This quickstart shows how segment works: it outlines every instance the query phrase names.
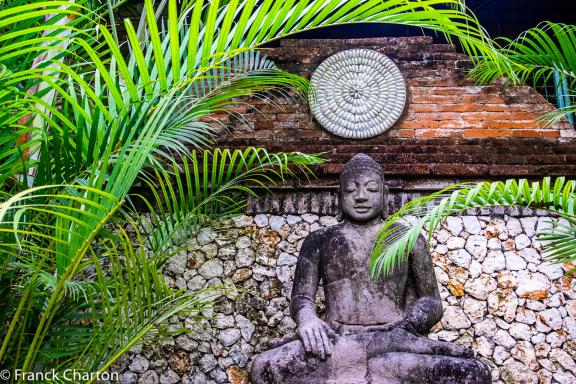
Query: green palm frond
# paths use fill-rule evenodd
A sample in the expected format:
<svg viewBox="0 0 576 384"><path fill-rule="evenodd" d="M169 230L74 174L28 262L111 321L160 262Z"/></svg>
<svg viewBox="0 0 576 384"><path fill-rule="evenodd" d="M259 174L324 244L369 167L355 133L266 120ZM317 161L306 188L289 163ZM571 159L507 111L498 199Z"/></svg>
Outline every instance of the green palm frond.
<svg viewBox="0 0 576 384"><path fill-rule="evenodd" d="M56 28L54 35L46 36L34 29L28 31L39 39L53 38L54 42L45 47L42 42L28 36L16 45L6 40L0 48L13 52L35 51L40 46L51 53L50 59L23 67L12 75L9 85L18 86L25 82L25 90L30 89L33 80L56 95L32 94L29 98L44 109L37 122L35 137L46 138L38 150L40 162L35 170L35 185L69 182L83 169L90 169L91 173L105 173L99 160L114 153L102 150L111 142L121 145L134 140L140 131L145 131L154 111L163 103L162 98L178 96L174 90L202 80L226 83L221 73L238 70L233 61L236 56L249 52L271 41L299 32L330 25L360 22L394 23L418 26L445 33L447 37L457 39L471 56L485 56L498 55L473 14L463 11L459 0L430 0L350 1L276 2L270 1L192 2L184 4L178 9L176 0L162 2L155 10L153 0L146 0L142 23L136 30L129 20L125 20L127 40L122 46L106 25L94 23L93 31L76 31L72 22L69 30L64 30L56 21L73 13L79 18L92 13L74 2L57 1L47 10L43 1L30 4L28 18L36 17L34 23L40 23L48 10L52 16L47 25ZM290 85L302 91L304 80L278 73L276 77L269 76L267 86ZM210 130L191 128L190 140L203 144L209 142ZM202 111L179 111L180 115L195 119L214 111L209 108ZM16 21L5 20L1 28L14 28ZM158 127L159 131L172 129L163 125L168 122L164 119ZM54 152L66 154L57 160L49 155ZM74 60L55 60L65 54ZM163 13L162 4L167 6L167 16ZM255 68L244 68L242 74ZM230 93L221 99L236 96ZM252 65L258 61L247 61Z"/></svg>
<svg viewBox="0 0 576 384"><path fill-rule="evenodd" d="M11 343L13 333L24 324L21 316L28 317L27 309L33 304L28 300L34 300L33 291L38 281L48 268L56 277L57 282L53 290L49 293L28 350L23 360L23 367L29 368L36 358L40 346L48 331L52 318L63 299L67 282L75 276L83 258L99 231L119 207L120 203L114 196L94 188L82 186L44 186L32 188L16 194L0 204L0 255L3 265L12 264L20 259L25 262L35 259L35 269L26 281L21 298L4 335L4 339L0 349L0 361L5 361L9 348L16 348L16 344ZM65 192L58 192L63 187Z"/></svg>
<svg viewBox="0 0 576 384"><path fill-rule="evenodd" d="M391 272L395 266L407 259L417 238L425 227L428 232L428 240L446 217L464 212L468 209L498 206L516 206L547 210L572 220L576 218L576 197L575 193L576 181L566 179L559 177L552 183L550 178L545 178L540 182L529 182L524 179L501 182L484 182L476 184L456 184L436 193L416 199L401 207L397 212L386 219L380 231L373 249L371 261L371 273L375 276ZM396 225L402 218L408 215L417 217L416 223L411 226Z"/></svg>
<svg viewBox="0 0 576 384"><path fill-rule="evenodd" d="M550 79L554 72L558 72L563 78L568 78L572 87L576 84L576 26L558 23L545 22L524 32L514 40L503 38L505 46L500 52L510 60L509 72L503 73L513 81L542 83ZM503 67L489 58L485 58L471 71L471 75L483 82L490 82L503 75L501 71Z"/></svg>
<svg viewBox="0 0 576 384"><path fill-rule="evenodd" d="M573 217L560 214L558 215L565 220L550 220L550 227L541 231L538 235L538 240L544 242L546 251L546 255L552 262L560 263L571 262L575 260L576 250L576 219Z"/></svg>
<svg viewBox="0 0 576 384"><path fill-rule="evenodd" d="M224 218L239 214L245 209L247 202L247 195L257 196L255 189L266 189L289 176L307 177L312 174L309 167L324 162L318 156L299 153L270 153L264 149L250 147L244 150L215 149L202 151L199 155L195 150L190 158L184 157L179 164L173 162L171 172L165 168L157 169L142 178L147 187L147 193L132 196L134 201L147 206L147 218L140 220L139 225L149 243L146 247L154 253L162 254L162 258L158 260L158 266L173 253L177 251L182 239L188 238L201 228ZM140 216L135 209L130 215L136 217Z"/></svg>
<svg viewBox="0 0 576 384"><path fill-rule="evenodd" d="M502 57L506 58L508 65L502 65L496 56L486 58L478 63L469 74L482 83L488 83L504 75L513 83L528 83L537 87L545 86L550 83L552 78L558 83L566 82L569 90L576 90L576 26L559 23L544 22L524 32L514 40L503 38L505 47L501 49ZM544 115L542 119L549 125L557 123L575 112L575 106L569 106Z"/></svg>
<svg viewBox="0 0 576 384"><path fill-rule="evenodd" d="M397 23L433 29L459 41L470 55L499 55L473 15L464 11L458 0L321 1L185 1L167 0L155 8L153 0L145 0L143 22L136 28L126 19L127 42L120 42L113 26L114 15L99 7L91 8L88 1L12 1L0 11L0 101L11 113L0 125L4 130L0 135L2 180L15 192L6 193L3 184L0 207L0 281L10 288L0 306L3 340L0 350L0 364L28 371L33 367L69 366L102 370L171 314L203 307L206 297L185 295L168 289L157 269L167 252L178 246L177 234L196 229L200 223L237 211L242 205L238 193L249 193L297 170L305 174L318 158L296 153L275 155L259 149L232 151L191 152L205 149L217 130L203 122L212 112L228 110L238 97L285 87L303 95L311 89L307 80L278 70L255 50L268 42L299 32L330 25L360 22ZM158 193L147 203L162 210L154 219L161 223L156 233L150 225L135 239L115 225L130 223L134 216L129 212L121 219L116 212L144 170L150 171L148 182L158 183ZM109 9L122 2L95 1ZM32 140L18 141L19 136L30 133ZM19 155L27 149L36 156ZM175 160L186 158L174 168Z"/></svg>

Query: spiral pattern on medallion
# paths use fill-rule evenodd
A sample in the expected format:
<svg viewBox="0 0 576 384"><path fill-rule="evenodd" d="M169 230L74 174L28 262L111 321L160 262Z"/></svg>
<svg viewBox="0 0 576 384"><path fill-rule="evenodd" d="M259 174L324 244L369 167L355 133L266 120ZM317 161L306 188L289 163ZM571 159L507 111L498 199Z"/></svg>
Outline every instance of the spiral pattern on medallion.
<svg viewBox="0 0 576 384"><path fill-rule="evenodd" d="M365 49L353 49L337 53L320 64L312 76L311 82L315 90L315 100L311 95L310 100L311 110L314 116L321 125L329 131L339 136L347 138L361 139L375 136L387 130L396 122L403 112L406 101L406 85L398 67L386 56L376 51Z"/></svg>

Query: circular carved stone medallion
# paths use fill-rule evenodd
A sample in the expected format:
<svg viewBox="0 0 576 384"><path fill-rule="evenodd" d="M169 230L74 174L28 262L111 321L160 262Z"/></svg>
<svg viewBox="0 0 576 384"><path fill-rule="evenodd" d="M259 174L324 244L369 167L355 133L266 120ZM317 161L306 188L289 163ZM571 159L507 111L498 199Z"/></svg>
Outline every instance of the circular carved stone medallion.
<svg viewBox="0 0 576 384"><path fill-rule="evenodd" d="M365 49L353 49L340 52L330 57L320 64L312 76L311 82L315 90L315 101L311 95L310 100L311 111L319 123L330 132L346 138L362 139L372 137L382 133L388 129L396 122L403 112L406 101L406 85L398 67L386 56L376 51Z"/></svg>

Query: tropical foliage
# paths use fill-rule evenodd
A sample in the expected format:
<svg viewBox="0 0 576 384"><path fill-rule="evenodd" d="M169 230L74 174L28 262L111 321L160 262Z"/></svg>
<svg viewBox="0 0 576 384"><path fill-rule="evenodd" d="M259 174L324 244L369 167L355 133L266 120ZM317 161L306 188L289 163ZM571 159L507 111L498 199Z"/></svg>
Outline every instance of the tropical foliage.
<svg viewBox="0 0 576 384"><path fill-rule="evenodd" d="M412 200L395 213L387 218L378 236L371 261L371 273L376 276L389 273L397 265L407 259L418 237L424 228L428 231L428 240L446 217L464 212L469 209L499 206L514 206L547 210L565 220L553 220L549 228L539 233L539 237L549 258L554 261L560 263L573 260L576 253L576 230L572 224L576 224L576 181L558 178L552 183L550 178L545 178L540 182L529 182L525 179L500 182L485 182L474 184L456 184L433 194ZM409 225L399 225L402 219L409 216L414 216L417 220Z"/></svg>
<svg viewBox="0 0 576 384"><path fill-rule="evenodd" d="M550 22L544 22L539 25L524 32L514 40L502 38L504 48L501 49L502 57L506 57L508 65L504 66L490 58L482 61L471 71L471 76L484 83L488 83L505 74L509 80L515 83L526 83L539 87L544 87L554 82L556 86L563 83L567 84L567 92L556 97L570 101L576 93L576 26ZM576 105L570 102L559 104L560 109L549 114L544 118L550 123L558 122L567 116L576 113Z"/></svg>
<svg viewBox="0 0 576 384"><path fill-rule="evenodd" d="M72 368L88 372L104 371L124 352L158 328L172 315L202 311L214 297L228 291L182 292L169 288L159 272L164 261L183 246L182 240L203 226L242 209L242 195L294 172L307 175L309 166L321 161L317 156L294 153L269 153L262 149L230 150L209 149L222 128L210 120L210 113L228 110L240 97L282 88L306 95L310 88L306 80L282 71L254 50L273 40L322 26L359 22L398 23L432 29L457 40L471 56L493 57L494 62L504 63L475 19L457 0L321 1L163 1L156 5L152 0L146 0L139 25L124 19L125 41L116 27L114 9L124 1L18 0L0 3L0 283L1 366L25 371ZM136 184L144 185L144 193L132 192ZM150 208L146 216L138 212L141 206Z"/></svg>

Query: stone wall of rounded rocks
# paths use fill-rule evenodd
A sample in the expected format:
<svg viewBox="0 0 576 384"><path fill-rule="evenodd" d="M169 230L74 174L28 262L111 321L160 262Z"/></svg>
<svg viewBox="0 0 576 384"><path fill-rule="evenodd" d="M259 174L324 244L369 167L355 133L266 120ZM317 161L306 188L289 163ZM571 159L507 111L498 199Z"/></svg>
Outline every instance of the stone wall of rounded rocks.
<svg viewBox="0 0 576 384"><path fill-rule="evenodd" d="M444 318L434 328L430 338L454 342L474 349L479 357L491 367L494 383L556 383L571 384L576 382L576 295L571 278L564 276L564 271L572 266L549 265L541 255L541 243L535 238L535 231L549 225L547 217L492 214L484 216L450 217L435 234L431 244L431 250L444 307ZM192 291L211 286L237 287L244 290L238 298L218 297L214 308L203 313L203 318L174 317L171 321L170 330L185 328L191 332L134 348L115 364L114 370L120 373L120 383L173 384L249 383L249 365L254 355L267 349L270 341L294 330L295 324L289 315L288 307L292 281L300 245L307 234L321 227L336 224L335 217L311 214L295 215L258 215L238 217L224 228L203 230L189 242L187 250L171 259L164 268L164 275L172 286ZM323 311L321 291L317 300L319 313Z"/></svg>

